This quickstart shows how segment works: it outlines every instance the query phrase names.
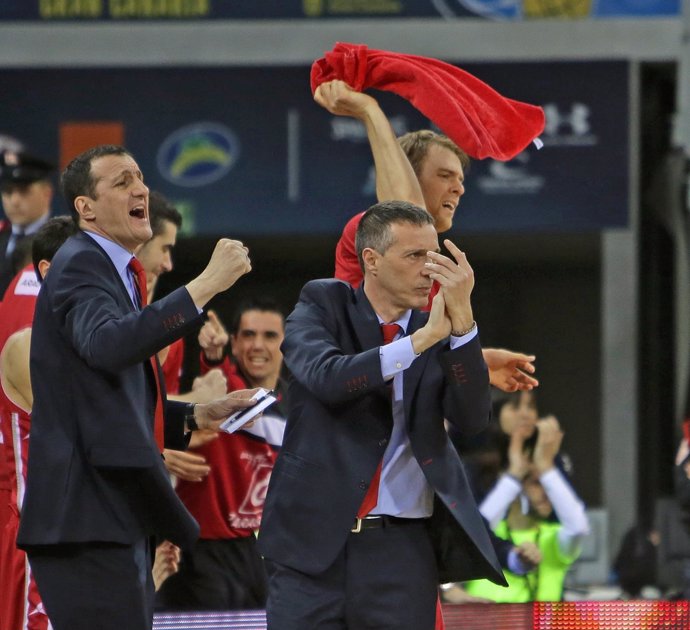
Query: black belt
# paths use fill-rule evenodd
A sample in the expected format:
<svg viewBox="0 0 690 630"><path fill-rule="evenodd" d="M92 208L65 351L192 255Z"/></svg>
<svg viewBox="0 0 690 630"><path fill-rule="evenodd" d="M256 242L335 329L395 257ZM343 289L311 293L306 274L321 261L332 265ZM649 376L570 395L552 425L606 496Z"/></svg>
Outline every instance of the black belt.
<svg viewBox="0 0 690 630"><path fill-rule="evenodd" d="M363 518L356 518L353 526L350 531L353 533L359 533L366 529L382 528L402 526L412 524L421 523L427 520L426 518L406 518L387 515L371 515Z"/></svg>

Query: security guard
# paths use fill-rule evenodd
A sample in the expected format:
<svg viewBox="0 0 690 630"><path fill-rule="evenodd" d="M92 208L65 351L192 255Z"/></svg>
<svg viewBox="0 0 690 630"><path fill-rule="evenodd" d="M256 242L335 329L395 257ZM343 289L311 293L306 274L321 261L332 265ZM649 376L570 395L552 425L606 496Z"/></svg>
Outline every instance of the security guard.
<svg viewBox="0 0 690 630"><path fill-rule="evenodd" d="M21 245L25 238L34 234L49 219L51 202L54 192L50 177L55 169L54 165L29 153L7 150L0 152L0 190L3 210L6 218L0 220L0 301L14 274L24 265L22 253L24 249Z"/></svg>

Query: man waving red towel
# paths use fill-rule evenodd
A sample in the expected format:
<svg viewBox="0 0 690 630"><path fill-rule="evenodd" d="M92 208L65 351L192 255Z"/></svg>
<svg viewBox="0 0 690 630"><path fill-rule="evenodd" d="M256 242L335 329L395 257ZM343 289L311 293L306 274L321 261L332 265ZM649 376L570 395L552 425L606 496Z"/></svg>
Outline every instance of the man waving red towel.
<svg viewBox="0 0 690 630"><path fill-rule="evenodd" d="M311 69L311 88L313 93L321 83L336 79L342 80L358 91L373 88L392 92L404 98L436 124L450 138L470 156L478 159L489 158L506 161L511 159L525 148L543 131L545 120L543 110L539 107L504 97L479 79L455 66L430 58L372 49L364 45L339 43L322 58L314 62Z"/></svg>

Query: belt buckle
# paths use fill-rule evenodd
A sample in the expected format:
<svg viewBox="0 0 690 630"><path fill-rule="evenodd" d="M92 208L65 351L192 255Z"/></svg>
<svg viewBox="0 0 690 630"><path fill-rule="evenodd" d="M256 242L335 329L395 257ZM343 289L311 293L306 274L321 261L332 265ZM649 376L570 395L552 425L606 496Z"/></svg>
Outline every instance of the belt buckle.
<svg viewBox="0 0 690 630"><path fill-rule="evenodd" d="M362 530L362 525L363 519L358 517L356 517L354 526L350 529L351 533L360 533Z"/></svg>

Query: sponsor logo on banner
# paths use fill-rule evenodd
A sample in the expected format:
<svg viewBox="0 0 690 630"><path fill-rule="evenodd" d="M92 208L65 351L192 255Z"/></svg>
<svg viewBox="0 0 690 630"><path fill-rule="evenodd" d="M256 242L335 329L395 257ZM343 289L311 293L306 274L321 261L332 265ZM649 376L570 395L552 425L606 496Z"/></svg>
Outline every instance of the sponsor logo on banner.
<svg viewBox="0 0 690 630"><path fill-rule="evenodd" d="M560 106L553 103L548 103L543 106L546 119L543 135L540 136L545 146L596 146L599 142L598 136L593 133L590 120L591 108L584 103L574 102L568 107Z"/></svg>
<svg viewBox="0 0 690 630"><path fill-rule="evenodd" d="M157 164L161 175L173 184L186 187L196 187L206 185L219 180L228 173L237 161L240 151L240 144L235 134L224 125L208 122L198 122L178 129L167 137L160 147L157 154Z"/></svg>
<svg viewBox="0 0 690 630"><path fill-rule="evenodd" d="M509 162L490 161L488 165L488 174L477 177L478 187L486 194L526 194L533 195L539 193L544 186L546 180L543 176L534 174L529 172L529 154L521 153Z"/></svg>
<svg viewBox="0 0 690 630"><path fill-rule="evenodd" d="M433 4L440 14L446 16L455 15L455 11L452 6L454 1L461 7L479 16L490 19L501 20L511 20L519 18L521 14L521 10L522 0L432 0Z"/></svg>
<svg viewBox="0 0 690 630"><path fill-rule="evenodd" d="M347 141L355 143L363 143L368 142L367 133L364 124L357 120L351 118L339 117L334 117L331 121L331 139L335 141ZM396 136L400 136L409 131L409 126L407 118L401 115L396 116L392 116L389 121Z"/></svg>
<svg viewBox="0 0 690 630"><path fill-rule="evenodd" d="M25 270L21 275L15 287L14 295L37 296L41 286L33 270Z"/></svg>

